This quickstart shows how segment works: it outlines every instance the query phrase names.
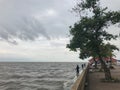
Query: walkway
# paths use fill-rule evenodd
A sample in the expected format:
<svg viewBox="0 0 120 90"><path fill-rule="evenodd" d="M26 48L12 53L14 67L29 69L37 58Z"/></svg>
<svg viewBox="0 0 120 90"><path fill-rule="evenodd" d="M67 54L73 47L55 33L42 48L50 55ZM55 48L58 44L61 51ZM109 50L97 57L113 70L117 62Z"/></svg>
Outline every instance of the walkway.
<svg viewBox="0 0 120 90"><path fill-rule="evenodd" d="M100 81L102 77L103 79L104 77L104 73L102 72L92 72L90 73L89 74L89 81L88 90L120 90L120 83L105 83ZM114 65L115 69L111 70L112 77L119 78L120 80L120 66L115 66Z"/></svg>

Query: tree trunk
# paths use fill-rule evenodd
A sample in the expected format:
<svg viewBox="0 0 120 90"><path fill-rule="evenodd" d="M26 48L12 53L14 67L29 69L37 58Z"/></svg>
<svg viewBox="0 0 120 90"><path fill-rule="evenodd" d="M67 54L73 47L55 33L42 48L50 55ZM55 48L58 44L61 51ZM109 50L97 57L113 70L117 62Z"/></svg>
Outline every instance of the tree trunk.
<svg viewBox="0 0 120 90"><path fill-rule="evenodd" d="M112 66L112 56L110 56L110 69Z"/></svg>
<svg viewBox="0 0 120 90"><path fill-rule="evenodd" d="M110 69L108 68L107 67L101 56L99 56L100 61L103 69L104 69L105 77L106 80L111 80L112 79Z"/></svg>

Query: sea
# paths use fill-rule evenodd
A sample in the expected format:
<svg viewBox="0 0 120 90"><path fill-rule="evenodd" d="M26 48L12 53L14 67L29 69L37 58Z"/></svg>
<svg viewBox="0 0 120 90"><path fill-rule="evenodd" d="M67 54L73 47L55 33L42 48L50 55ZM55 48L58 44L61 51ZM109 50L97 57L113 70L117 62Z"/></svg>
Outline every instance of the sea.
<svg viewBox="0 0 120 90"><path fill-rule="evenodd" d="M70 90L71 87L77 78L75 69L77 64L81 67L81 63L79 62L0 62L0 90Z"/></svg>

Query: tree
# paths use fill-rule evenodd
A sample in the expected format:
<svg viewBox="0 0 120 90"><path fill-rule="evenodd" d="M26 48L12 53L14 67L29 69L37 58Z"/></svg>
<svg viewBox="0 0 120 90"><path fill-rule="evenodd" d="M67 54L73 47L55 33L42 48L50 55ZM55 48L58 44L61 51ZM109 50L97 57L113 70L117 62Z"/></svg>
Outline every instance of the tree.
<svg viewBox="0 0 120 90"><path fill-rule="evenodd" d="M70 34L72 35L72 39L70 40L70 44L67 44L67 48L68 48L73 51L80 51L80 58L86 58L92 56L97 55L100 60L102 66L104 70L105 75L105 79L109 80L112 79L110 71L107 67L103 59L104 55L106 55L106 52L103 52L103 49L106 44L105 45L105 41L110 41L112 39L116 39L117 37L117 35L113 35L107 32L104 28L108 28L110 25L115 24L120 22L120 12L115 11L111 11L107 10L107 7L103 8L100 5L100 1L98 0L83 0L79 2L77 2L77 4L73 9L74 12L78 13L79 17L80 15L80 20L73 25L75 26L70 26Z"/></svg>

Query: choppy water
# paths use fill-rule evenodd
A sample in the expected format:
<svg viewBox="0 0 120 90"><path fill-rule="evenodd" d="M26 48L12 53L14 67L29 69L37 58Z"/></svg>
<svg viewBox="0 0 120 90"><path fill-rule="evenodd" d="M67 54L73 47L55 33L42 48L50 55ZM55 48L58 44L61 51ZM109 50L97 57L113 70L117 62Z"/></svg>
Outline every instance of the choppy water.
<svg viewBox="0 0 120 90"><path fill-rule="evenodd" d="M52 63L36 62L37 63L29 62L30 63L26 62L15 62L0 62L0 90L70 90L72 84L73 84L75 77L75 68L77 64L78 63L56 63L50 62ZM80 66L80 63L79 64Z"/></svg>

